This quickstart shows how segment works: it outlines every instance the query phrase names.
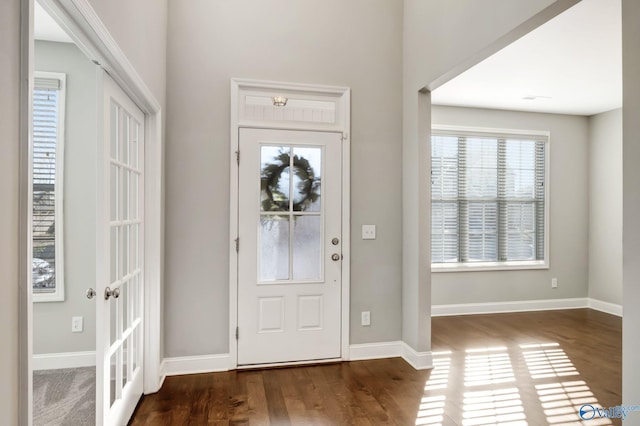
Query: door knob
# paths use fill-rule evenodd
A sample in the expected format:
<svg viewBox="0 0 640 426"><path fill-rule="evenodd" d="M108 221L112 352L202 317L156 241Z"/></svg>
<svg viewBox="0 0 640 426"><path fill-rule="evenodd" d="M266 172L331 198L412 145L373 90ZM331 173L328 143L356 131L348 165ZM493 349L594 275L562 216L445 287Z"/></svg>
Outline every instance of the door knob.
<svg viewBox="0 0 640 426"><path fill-rule="evenodd" d="M111 297L115 298L117 299L119 297L120 293L120 289L118 288L111 290L110 287L106 287L104 295L105 300L107 300Z"/></svg>
<svg viewBox="0 0 640 426"><path fill-rule="evenodd" d="M341 255L337 253L333 253L335 254L332 254L331 259L334 261L339 261L341 259Z"/></svg>
<svg viewBox="0 0 640 426"><path fill-rule="evenodd" d="M95 290L93 288L89 288L86 292L86 297L89 299L93 299L96 295L97 294Z"/></svg>

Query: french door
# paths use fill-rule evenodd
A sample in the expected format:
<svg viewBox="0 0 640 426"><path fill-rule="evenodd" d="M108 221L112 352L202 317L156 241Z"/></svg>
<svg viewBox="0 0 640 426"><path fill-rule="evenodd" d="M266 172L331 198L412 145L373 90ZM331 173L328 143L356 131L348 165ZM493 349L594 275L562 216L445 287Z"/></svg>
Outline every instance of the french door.
<svg viewBox="0 0 640 426"><path fill-rule="evenodd" d="M238 366L341 358L341 282L342 244L341 167L342 137L341 133L251 129L239 130L240 163L239 168L238 315Z"/></svg>
<svg viewBox="0 0 640 426"><path fill-rule="evenodd" d="M104 102L103 141L98 150L97 237L97 316L96 349L97 359L96 412L98 425L123 425L127 423L143 391L143 294L144 270L143 266L144 216L143 208L144 168L144 115L134 103L107 74L103 73Z"/></svg>

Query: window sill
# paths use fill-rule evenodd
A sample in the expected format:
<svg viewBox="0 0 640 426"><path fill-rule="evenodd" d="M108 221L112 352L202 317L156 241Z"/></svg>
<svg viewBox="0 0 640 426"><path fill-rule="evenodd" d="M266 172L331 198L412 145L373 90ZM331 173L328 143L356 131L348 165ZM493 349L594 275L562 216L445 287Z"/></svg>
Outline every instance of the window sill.
<svg viewBox="0 0 640 426"><path fill-rule="evenodd" d="M545 261L524 261L520 262L486 262L464 263L438 264L431 264L431 273L452 272L472 272L495 271L524 270L549 269L549 264Z"/></svg>

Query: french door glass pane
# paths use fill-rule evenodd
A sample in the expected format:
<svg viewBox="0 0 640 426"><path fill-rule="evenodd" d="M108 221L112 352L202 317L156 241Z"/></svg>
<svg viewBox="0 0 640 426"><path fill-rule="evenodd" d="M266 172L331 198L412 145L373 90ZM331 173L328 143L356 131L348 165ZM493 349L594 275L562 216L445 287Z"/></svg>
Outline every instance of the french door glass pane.
<svg viewBox="0 0 640 426"><path fill-rule="evenodd" d="M122 372L122 379L121 388L124 388L127 382L128 376L128 352L130 349L131 334L123 342L122 349L122 353L123 353L121 370Z"/></svg>
<svg viewBox="0 0 640 426"><path fill-rule="evenodd" d="M122 229L122 244L121 248L122 252L122 277L126 276L130 272L129 267L130 256L129 249L129 226L125 225L121 227Z"/></svg>
<svg viewBox="0 0 640 426"><path fill-rule="evenodd" d="M263 215L260 221L260 244L261 249L260 264L260 280L264 281L285 280L289 279L289 251L290 235L289 216Z"/></svg>
<svg viewBox="0 0 640 426"><path fill-rule="evenodd" d="M133 334L132 347L131 349L132 353L132 370L134 373L139 364L139 360L140 352L139 350L140 346L140 326L138 325L134 330Z"/></svg>
<svg viewBox="0 0 640 426"><path fill-rule="evenodd" d="M293 280L319 280L321 277L321 244L322 240L321 227L321 219L320 215L315 215L311 216L294 216L293 227Z"/></svg>
<svg viewBox="0 0 640 426"><path fill-rule="evenodd" d="M120 353L118 349L114 354L111 355L110 360L110 365L109 369L110 373L109 378L109 392L110 396L109 398L110 402L109 406L111 407L115 403L117 396L116 370L118 365L117 361L118 361L119 352Z"/></svg>
<svg viewBox="0 0 640 426"><path fill-rule="evenodd" d="M131 120L130 116L126 115L123 121L123 136L122 157L121 159L124 164L128 164L129 160L130 148L130 128Z"/></svg>
<svg viewBox="0 0 640 426"><path fill-rule="evenodd" d="M119 205L118 201L119 197L119 167L115 165L111 165L110 180L110 209L111 213L110 218L113 222L114 221L119 219L118 208L119 210Z"/></svg>
<svg viewBox="0 0 640 426"><path fill-rule="evenodd" d="M110 127L111 131L110 140L110 148L111 158L117 160L119 157L119 115L120 109L117 104L112 102L110 106L111 111L110 114Z"/></svg>
<svg viewBox="0 0 640 426"><path fill-rule="evenodd" d="M116 342L120 335L119 331L120 325L118 319L118 309L119 311L118 303L118 299L111 297L108 302L110 311L110 346Z"/></svg>
<svg viewBox="0 0 640 426"><path fill-rule="evenodd" d="M130 285L131 281L129 280L124 282L123 282L120 288L120 297L119 295L120 303L120 307L122 311L122 320L123 324L122 327L123 331L130 327L132 322L129 297Z"/></svg>
<svg viewBox="0 0 640 426"><path fill-rule="evenodd" d="M122 202L122 220L129 220L129 206L130 198L129 200L130 192L130 171L124 168L122 172L123 177L121 202Z"/></svg>
<svg viewBox="0 0 640 426"><path fill-rule="evenodd" d="M119 278L118 267L118 255L119 251L118 247L119 241L119 227L111 227L110 230L110 283L116 282Z"/></svg>

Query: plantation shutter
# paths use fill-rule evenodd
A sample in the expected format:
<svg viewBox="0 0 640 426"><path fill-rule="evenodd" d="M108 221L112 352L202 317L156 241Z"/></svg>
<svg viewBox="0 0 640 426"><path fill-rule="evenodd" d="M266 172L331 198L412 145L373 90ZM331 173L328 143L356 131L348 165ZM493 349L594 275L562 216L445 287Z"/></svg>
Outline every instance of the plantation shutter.
<svg viewBox="0 0 640 426"><path fill-rule="evenodd" d="M432 253L433 262L443 263L448 262L458 262L459 240L458 213L458 182L459 178L458 159L458 138L454 136L434 136L432 140Z"/></svg>
<svg viewBox="0 0 640 426"><path fill-rule="evenodd" d="M545 210L545 138L534 136L513 136L478 132L474 133L444 131L440 133L433 132L432 144L432 263L529 261L544 260Z"/></svg>

